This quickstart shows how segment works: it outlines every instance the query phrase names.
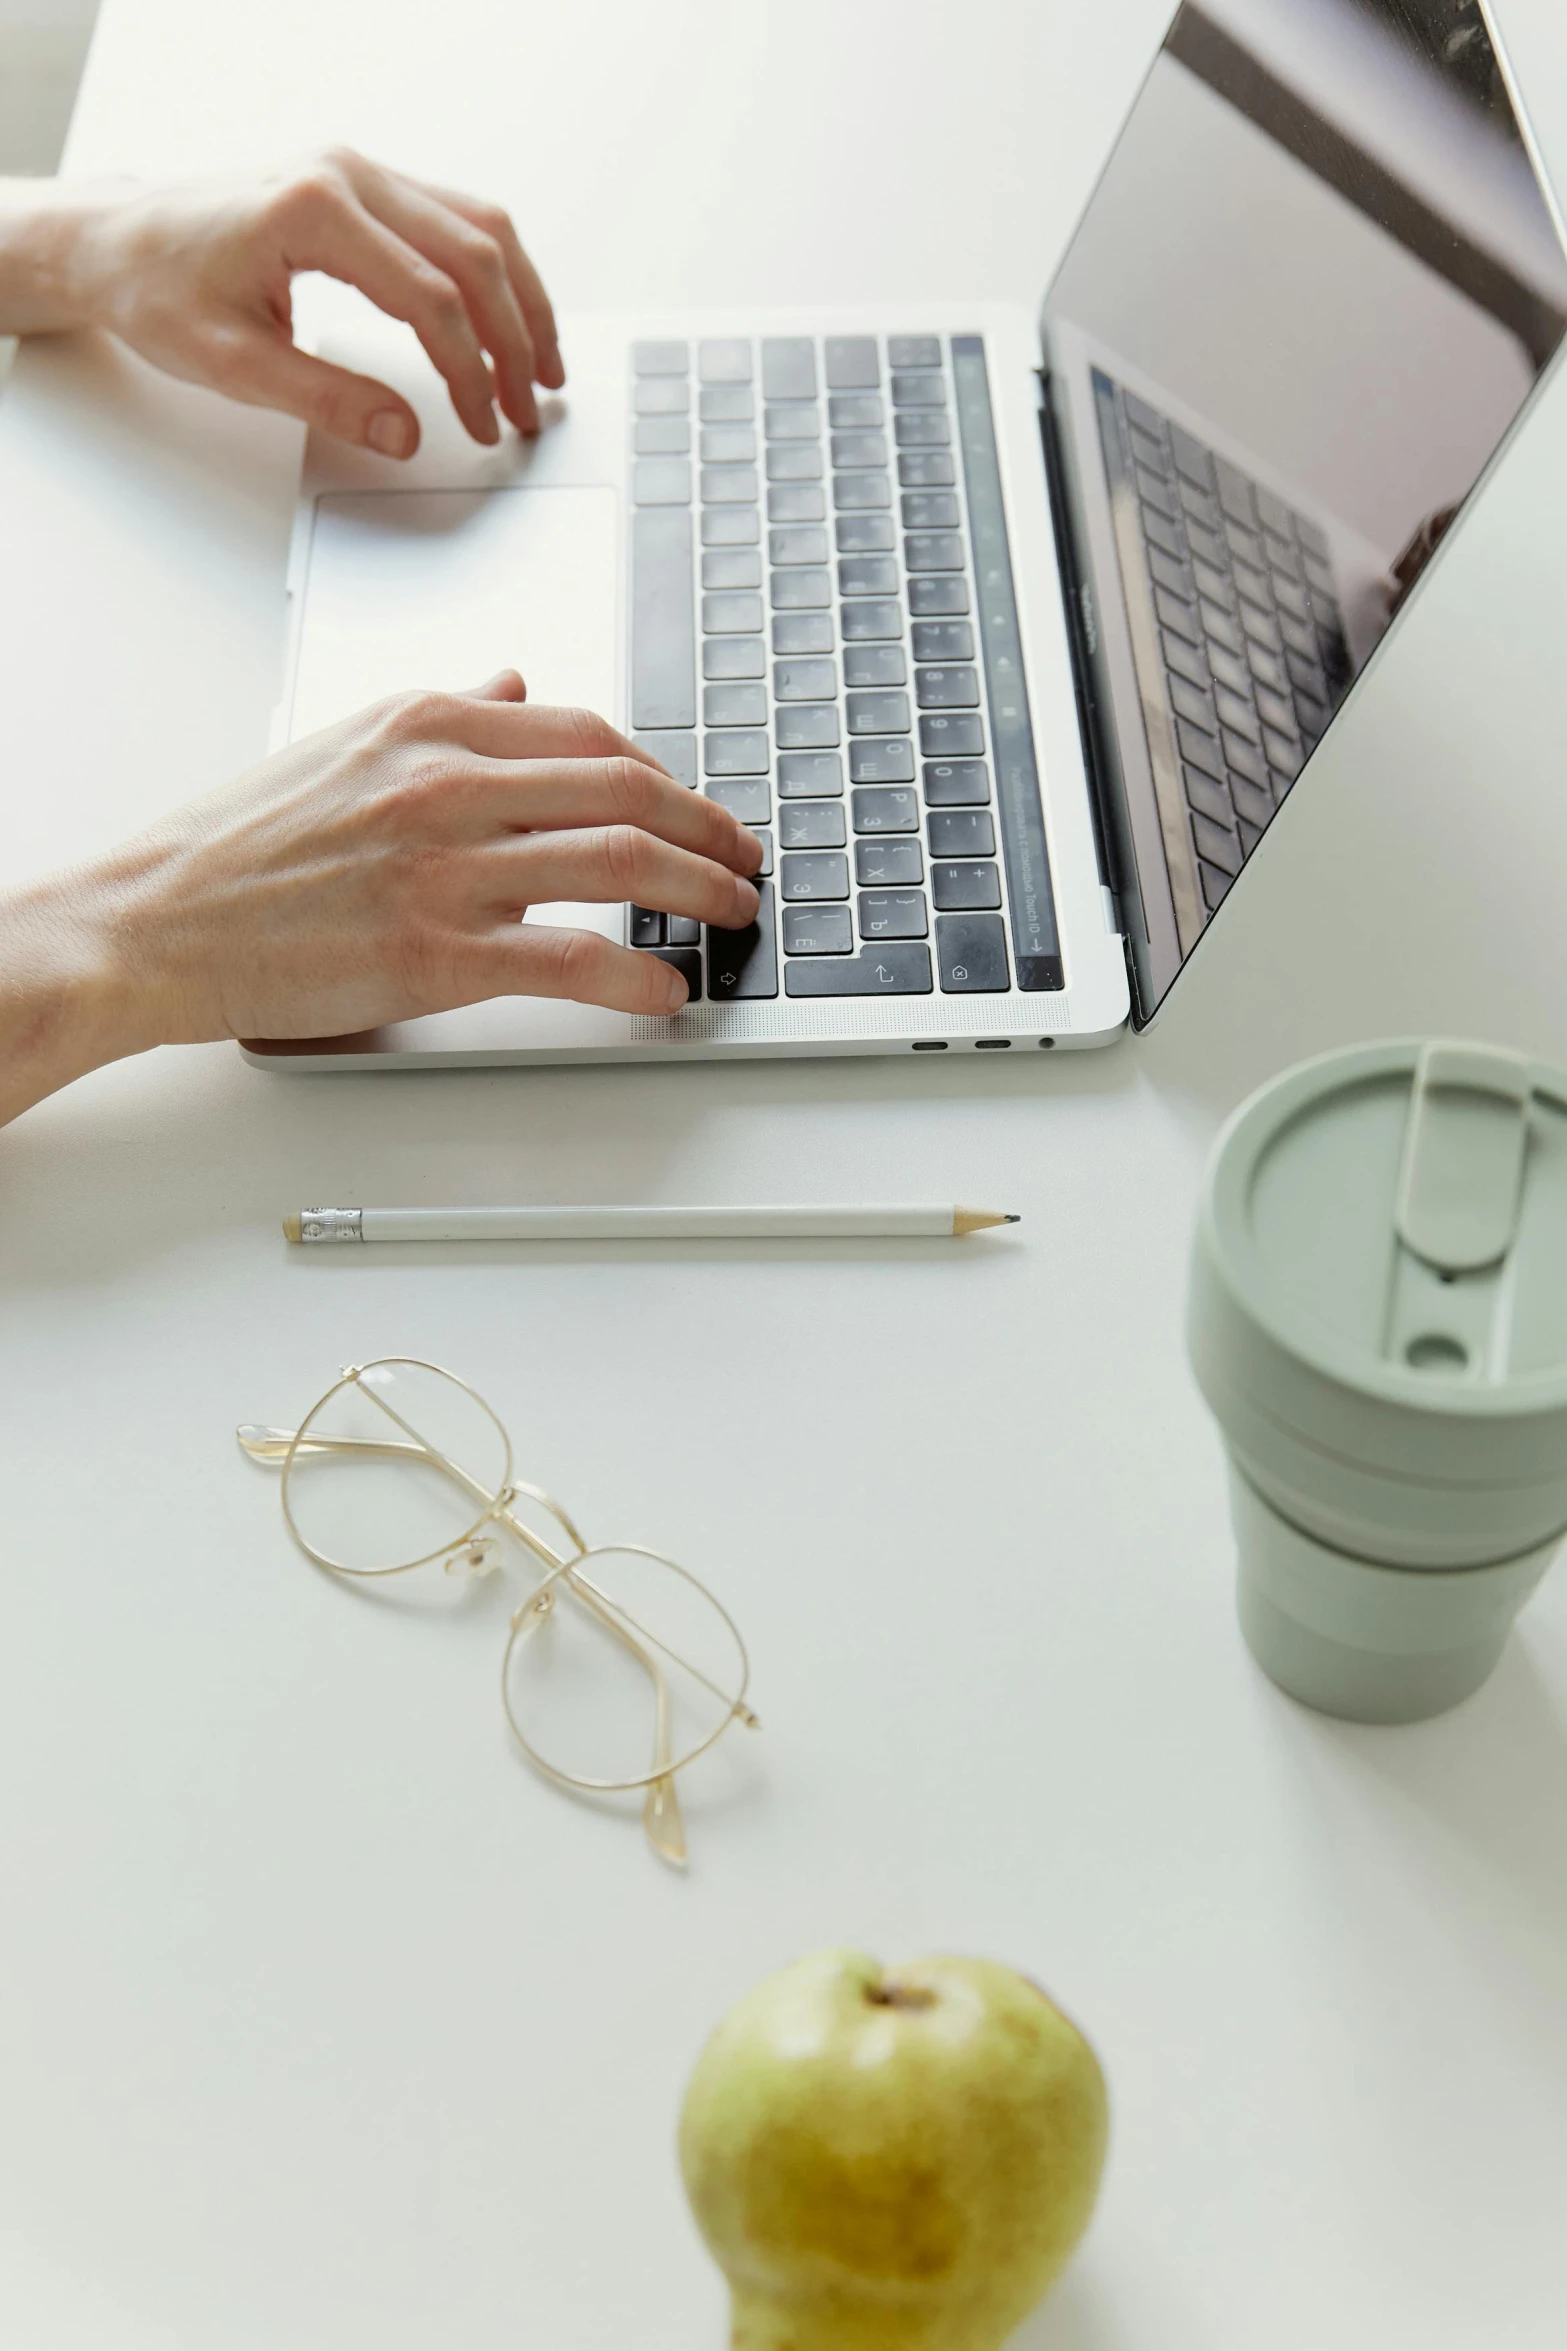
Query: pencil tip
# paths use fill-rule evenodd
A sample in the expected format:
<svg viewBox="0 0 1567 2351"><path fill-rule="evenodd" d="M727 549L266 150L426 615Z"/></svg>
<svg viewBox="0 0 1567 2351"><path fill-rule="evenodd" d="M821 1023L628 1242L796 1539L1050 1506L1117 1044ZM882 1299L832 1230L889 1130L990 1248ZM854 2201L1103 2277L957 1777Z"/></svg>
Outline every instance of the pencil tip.
<svg viewBox="0 0 1567 2351"><path fill-rule="evenodd" d="M1022 1221L1021 1214L1009 1212L1005 1214L1004 1221L1009 1224L1016 1224Z"/></svg>

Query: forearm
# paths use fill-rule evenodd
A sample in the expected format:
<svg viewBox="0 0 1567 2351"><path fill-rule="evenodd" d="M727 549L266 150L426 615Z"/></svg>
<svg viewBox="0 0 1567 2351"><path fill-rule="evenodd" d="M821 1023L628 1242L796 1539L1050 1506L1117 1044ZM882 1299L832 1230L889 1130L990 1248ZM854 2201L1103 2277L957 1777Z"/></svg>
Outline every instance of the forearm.
<svg viewBox="0 0 1567 2351"><path fill-rule="evenodd" d="M64 332L92 322L94 309L92 257L102 227L128 183L64 183L52 180L0 179L0 335Z"/></svg>
<svg viewBox="0 0 1567 2351"><path fill-rule="evenodd" d="M90 868L0 895L0 1126L86 1072L157 1042L156 1024L144 1017L139 985L121 961L105 886Z"/></svg>

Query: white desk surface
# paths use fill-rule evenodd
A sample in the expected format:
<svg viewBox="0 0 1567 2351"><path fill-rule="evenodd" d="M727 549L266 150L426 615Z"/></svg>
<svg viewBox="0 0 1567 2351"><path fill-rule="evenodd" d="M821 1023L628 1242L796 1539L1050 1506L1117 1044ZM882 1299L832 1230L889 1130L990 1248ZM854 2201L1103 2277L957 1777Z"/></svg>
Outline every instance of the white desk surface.
<svg viewBox="0 0 1567 2351"><path fill-rule="evenodd" d="M1185 1247L1204 1147L1249 1086L1306 1051L1378 1033L1452 1028L1565 1058L1567 379L1560 378L1363 702L1339 727L1154 1036L1083 1057L280 1081L213 1047L103 1072L0 1137L3 1638L0 1642L0 2339L20 2351L717 2350L722 2292L685 2219L670 2144L685 2069L725 2005L764 1971L823 1942L993 1953L1038 1974L1091 2028L1114 2088L1114 2145L1099 2219L1068 2280L1020 2339L1034 2351L1559 2351L1567 2132L1567 1572L1557 1569L1487 1691L1446 1721L1379 1733L1312 1718L1259 1679L1238 1640L1219 1455L1180 1351ZM696 4L106 0L69 163L157 174L281 156L331 136L508 199L565 308L961 293L1033 300L1161 26L1162 0ZM21 871L80 852L251 761L265 740L297 436L89 347L27 350L0 404L0 736L8 859ZM501 1598L447 1616L366 1604L303 1567L232 1425L297 1413L344 1360L391 1349L445 1358L486 1388L516 1429L523 1467L567 1496L594 1534L643 1537L712 1574L752 1639L764 1733L692 1780L690 1881L662 1874L632 1826L562 1801L508 1751L495 1698ZM1026 1212L1019 1236L976 1246L288 1256L275 1220L300 1198L801 1198L885 1192L979 1198ZM1547 151L1567 174L1567 28L1549 0L1504 11Z"/></svg>

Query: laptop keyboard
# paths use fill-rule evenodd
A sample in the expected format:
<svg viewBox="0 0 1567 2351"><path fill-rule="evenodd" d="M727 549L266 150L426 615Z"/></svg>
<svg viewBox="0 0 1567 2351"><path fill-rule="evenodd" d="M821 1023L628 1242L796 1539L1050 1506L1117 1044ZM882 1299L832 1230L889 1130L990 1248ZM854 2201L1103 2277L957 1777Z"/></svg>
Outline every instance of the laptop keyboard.
<svg viewBox="0 0 1567 2351"><path fill-rule="evenodd" d="M1201 891L1208 912L1218 907L1351 683L1350 664L1327 538L1318 526L1144 401L1096 374L1096 390L1119 411L1137 510Z"/></svg>
<svg viewBox="0 0 1567 2351"><path fill-rule="evenodd" d="M685 785L704 791L760 835L765 852L758 923L737 934L632 906L627 941L679 966L695 1000L1004 994L1064 986L982 339L909 336L644 341L632 350L631 725L635 739ZM976 610L976 558L986 595Z"/></svg>

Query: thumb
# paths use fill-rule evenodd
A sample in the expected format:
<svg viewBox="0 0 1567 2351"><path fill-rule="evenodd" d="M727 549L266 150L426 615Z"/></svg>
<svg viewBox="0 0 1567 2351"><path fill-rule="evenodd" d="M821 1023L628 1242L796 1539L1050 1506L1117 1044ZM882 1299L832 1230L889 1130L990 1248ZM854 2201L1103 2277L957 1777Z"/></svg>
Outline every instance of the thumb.
<svg viewBox="0 0 1567 2351"><path fill-rule="evenodd" d="M419 446L419 421L411 405L390 387L305 353L283 336L249 328L234 337L225 354L218 386L232 397L282 411L331 436L399 459L411 457Z"/></svg>
<svg viewBox="0 0 1567 2351"><path fill-rule="evenodd" d="M525 682L517 670L510 668L498 673L483 684L469 691L468 698L499 702L522 702L526 700L527 690Z"/></svg>

